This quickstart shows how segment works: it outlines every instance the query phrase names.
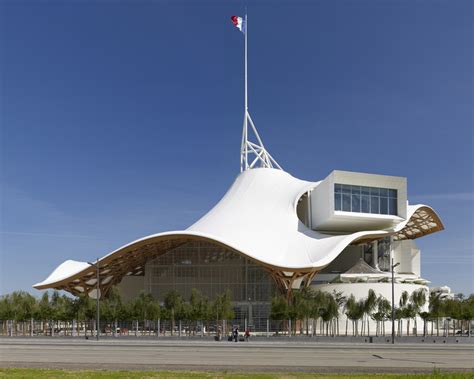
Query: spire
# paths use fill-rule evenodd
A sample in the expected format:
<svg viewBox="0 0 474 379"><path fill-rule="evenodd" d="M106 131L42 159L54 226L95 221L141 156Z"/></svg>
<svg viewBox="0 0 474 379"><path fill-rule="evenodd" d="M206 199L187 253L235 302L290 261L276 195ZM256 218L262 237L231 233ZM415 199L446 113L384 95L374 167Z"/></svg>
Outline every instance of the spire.
<svg viewBox="0 0 474 379"><path fill-rule="evenodd" d="M246 13L245 20L240 20L240 22L243 27L239 29L244 33L245 43L244 57L245 75L244 114L243 129L241 147L241 156L240 163L242 172L246 170L258 167L275 168L282 169L276 161L265 148L253 121L248 110L248 100L247 49L248 23ZM249 124L250 126L250 131L253 135L252 141L249 137Z"/></svg>

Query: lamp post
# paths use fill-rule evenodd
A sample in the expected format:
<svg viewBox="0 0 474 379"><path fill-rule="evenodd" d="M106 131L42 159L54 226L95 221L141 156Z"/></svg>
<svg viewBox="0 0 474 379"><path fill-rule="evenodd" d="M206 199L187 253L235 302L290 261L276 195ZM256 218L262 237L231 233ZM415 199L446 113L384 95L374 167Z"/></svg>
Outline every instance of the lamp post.
<svg viewBox="0 0 474 379"><path fill-rule="evenodd" d="M395 309L394 290L394 268L398 266L400 264L399 262L395 264L393 259L392 257L391 264L392 284L392 304L391 311L392 331L392 344L396 343L395 342L395 322L394 324L395 318Z"/></svg>
<svg viewBox="0 0 474 379"><path fill-rule="evenodd" d="M99 260L97 257L96 263L89 262L87 263L96 268L96 338L97 342L99 339L100 319L100 305L99 301L100 301L99 295L100 291L100 279L99 264Z"/></svg>
<svg viewBox="0 0 474 379"><path fill-rule="evenodd" d="M253 323L252 320L252 308L251 297L249 297L248 300L248 321L246 329L250 329L250 325Z"/></svg>

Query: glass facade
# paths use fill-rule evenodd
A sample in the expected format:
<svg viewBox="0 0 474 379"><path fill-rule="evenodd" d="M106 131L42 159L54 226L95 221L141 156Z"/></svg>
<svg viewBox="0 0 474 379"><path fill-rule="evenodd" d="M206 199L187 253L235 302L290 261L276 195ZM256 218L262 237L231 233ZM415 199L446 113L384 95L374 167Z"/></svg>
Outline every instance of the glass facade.
<svg viewBox="0 0 474 379"><path fill-rule="evenodd" d="M372 267L377 268L381 271L390 271L390 249L391 251L390 242L390 237L378 240L377 251L377 255L374 260L373 254L375 253L373 243L363 244L363 255L364 261Z"/></svg>
<svg viewBox="0 0 474 379"><path fill-rule="evenodd" d="M277 288L269 273L261 266L247 259L241 255L209 242L193 241L168 252L148 262L145 268L145 279L146 289L156 298L163 302L165 294L172 290L177 290L187 301L190 297L192 288L196 288L211 300L228 289L230 290L237 320L242 326L245 318L249 319L249 324L255 327L260 324L265 325L270 312L271 299L277 292Z"/></svg>
<svg viewBox="0 0 474 379"><path fill-rule="evenodd" d="M377 214L396 215L398 214L397 203L397 189L392 189L339 184L334 184L334 192L335 210L338 211L368 213Z"/></svg>
<svg viewBox="0 0 474 379"><path fill-rule="evenodd" d="M378 254L377 261L379 270L384 271L390 271L390 252L391 248L390 243L390 238L388 237L378 241L378 250L377 248Z"/></svg>

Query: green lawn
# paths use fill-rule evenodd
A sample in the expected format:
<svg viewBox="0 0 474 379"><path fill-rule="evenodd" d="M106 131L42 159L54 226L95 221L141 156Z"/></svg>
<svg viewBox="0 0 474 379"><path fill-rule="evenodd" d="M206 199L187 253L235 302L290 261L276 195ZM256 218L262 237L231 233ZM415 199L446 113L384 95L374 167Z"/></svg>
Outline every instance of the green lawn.
<svg viewBox="0 0 474 379"><path fill-rule="evenodd" d="M434 372L431 374L318 374L296 373L241 373L219 372L151 371L124 371L80 370L71 371L65 370L33 369L24 369L16 368L14 369L0 369L0 378L64 378L73 379L102 378L144 378L148 379L157 378L211 378L240 379L245 378L268 379L274 378L287 379L311 378L320 379L326 378L329 379L364 379L368 378L379 379L425 379L429 378L440 379L461 379L470 378L474 379L474 373L444 373Z"/></svg>

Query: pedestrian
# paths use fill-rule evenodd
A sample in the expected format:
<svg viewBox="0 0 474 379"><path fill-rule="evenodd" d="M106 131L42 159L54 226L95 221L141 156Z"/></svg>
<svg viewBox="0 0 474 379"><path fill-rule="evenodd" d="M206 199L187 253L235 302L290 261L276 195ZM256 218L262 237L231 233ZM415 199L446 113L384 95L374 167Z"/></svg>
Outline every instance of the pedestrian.
<svg viewBox="0 0 474 379"><path fill-rule="evenodd" d="M238 342L239 332L238 328L237 326L234 330L234 342Z"/></svg>
<svg viewBox="0 0 474 379"><path fill-rule="evenodd" d="M245 341L248 342L249 342L250 332L251 331L247 328L245 332Z"/></svg>

